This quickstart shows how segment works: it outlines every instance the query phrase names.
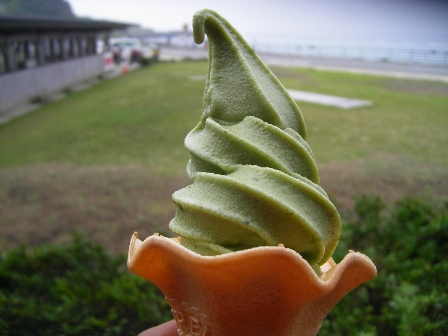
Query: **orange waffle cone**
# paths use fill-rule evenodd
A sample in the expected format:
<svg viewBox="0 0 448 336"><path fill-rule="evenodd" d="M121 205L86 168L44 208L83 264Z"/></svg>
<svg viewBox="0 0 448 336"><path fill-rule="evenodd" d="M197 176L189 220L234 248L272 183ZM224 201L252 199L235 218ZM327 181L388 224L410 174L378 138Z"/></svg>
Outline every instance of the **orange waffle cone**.
<svg viewBox="0 0 448 336"><path fill-rule="evenodd" d="M136 232L131 240L128 258L128 267L134 273L147 279L159 287L166 297L177 323L179 335L224 336L247 335L283 335L287 336L308 335L316 335L326 315L337 302L351 290L376 276L376 268L369 258L362 254L350 251L338 265L331 260L321 267L323 272L319 277L304 259L295 251L282 247L259 247L237 252L210 257L202 256L192 252L179 244L179 239L169 239L156 234L142 241L138 239Z"/></svg>

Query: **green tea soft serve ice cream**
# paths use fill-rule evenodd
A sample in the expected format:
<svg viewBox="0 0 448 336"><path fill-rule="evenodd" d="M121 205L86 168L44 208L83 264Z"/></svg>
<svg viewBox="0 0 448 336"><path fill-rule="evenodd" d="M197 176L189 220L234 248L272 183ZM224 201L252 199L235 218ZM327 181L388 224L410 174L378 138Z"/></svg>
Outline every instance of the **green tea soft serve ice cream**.
<svg viewBox="0 0 448 336"><path fill-rule="evenodd" d="M279 81L259 58L253 50L226 20L209 10L197 12L193 19L193 30L195 41L202 44L205 33L208 37L209 51L209 72L205 89L202 116L199 123L186 137L185 143L192 156L187 167L188 176L195 181L192 185L175 193L172 197L177 207L176 216L170 223L170 228L181 236L181 244L193 251L205 255L214 255L262 246L277 246L281 244L298 252L313 266L325 263L332 254L339 240L340 222L338 213L323 189L319 187L319 175L312 152L305 140L306 127L300 110Z"/></svg>
<svg viewBox="0 0 448 336"><path fill-rule="evenodd" d="M191 185L174 193L173 198L176 208L175 218L170 222L170 228L181 237L171 239L155 234L142 241L134 234L131 240L128 258L128 269L157 285L165 295L176 321L179 335L226 336L245 335L264 336L306 336L316 335L325 316L338 301L351 290L375 276L376 268L366 255L350 251L340 263L336 265L331 256L339 240L340 220L337 210L319 184L319 175L312 152L306 141L306 128L301 112L278 80L233 27L223 18L211 10L201 10L193 16L193 30L195 41L202 44L207 34L209 51L209 72L205 87L202 116L198 124L186 137L185 144L191 156L187 166L187 174L193 181Z"/></svg>

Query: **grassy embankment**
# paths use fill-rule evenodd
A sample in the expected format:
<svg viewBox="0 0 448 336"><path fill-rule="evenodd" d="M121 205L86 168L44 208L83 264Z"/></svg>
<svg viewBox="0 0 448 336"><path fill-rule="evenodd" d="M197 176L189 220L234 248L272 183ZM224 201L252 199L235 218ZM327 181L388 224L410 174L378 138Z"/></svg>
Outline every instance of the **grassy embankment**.
<svg viewBox="0 0 448 336"><path fill-rule="evenodd" d="M119 78L104 81L87 90L73 93L62 100L48 105L0 127L0 249L8 249L21 243L66 242L72 230L82 231L114 252L126 252L129 237L135 229L144 237L156 231L168 233L167 225L174 212L170 194L189 183L184 172L189 153L182 146L184 137L198 122L201 112L204 81L196 78L207 73L207 64L203 62L160 64L133 72ZM377 194L389 200L411 194L441 197L448 196L448 84L285 68L272 69L287 88L374 101L374 106L349 110L299 103L308 127L308 140L316 157L324 187L343 211L351 206L353 194Z"/></svg>

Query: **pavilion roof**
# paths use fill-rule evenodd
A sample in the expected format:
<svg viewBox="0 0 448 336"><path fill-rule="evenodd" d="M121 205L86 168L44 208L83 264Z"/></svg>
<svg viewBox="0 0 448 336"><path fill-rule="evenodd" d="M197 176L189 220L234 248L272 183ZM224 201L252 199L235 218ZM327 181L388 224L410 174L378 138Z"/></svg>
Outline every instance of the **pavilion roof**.
<svg viewBox="0 0 448 336"><path fill-rule="evenodd" d="M74 31L78 32L85 31L94 31L98 32L103 31L107 31L127 28L136 24L98 20L82 19L66 19L47 17L14 16L4 15L0 15L0 34L14 34L36 32L44 33L47 32L63 32Z"/></svg>

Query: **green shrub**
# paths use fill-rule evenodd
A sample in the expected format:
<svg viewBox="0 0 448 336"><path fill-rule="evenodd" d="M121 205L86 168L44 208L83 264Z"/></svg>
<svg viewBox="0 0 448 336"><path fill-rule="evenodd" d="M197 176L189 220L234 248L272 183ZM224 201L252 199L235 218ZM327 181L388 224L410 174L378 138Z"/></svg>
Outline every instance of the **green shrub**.
<svg viewBox="0 0 448 336"><path fill-rule="evenodd" d="M338 303L325 320L319 335L445 335L448 328L448 260L448 204L441 206L430 205L417 199L407 198L400 201L388 209L380 198L363 196L357 199L354 217L345 223L342 235L343 240L335 253L339 259L350 249L362 252L371 257L378 269L378 274L375 279L359 287Z"/></svg>
<svg viewBox="0 0 448 336"><path fill-rule="evenodd" d="M75 235L73 242L67 246L58 246L48 245L30 250L24 247L12 251L0 257L0 335L135 335L145 329L172 318L171 314L162 294L150 283L128 272L126 268L124 256L112 257L101 247L93 244L84 238Z"/></svg>

